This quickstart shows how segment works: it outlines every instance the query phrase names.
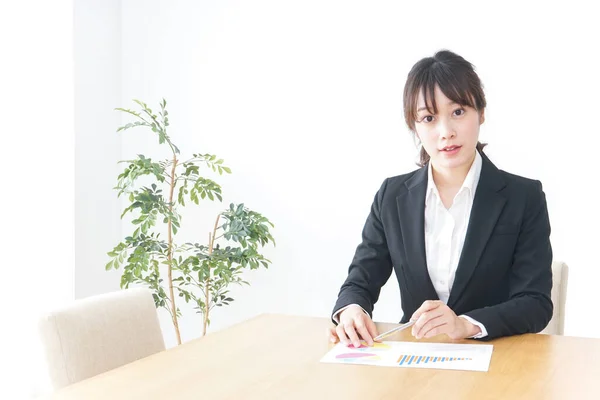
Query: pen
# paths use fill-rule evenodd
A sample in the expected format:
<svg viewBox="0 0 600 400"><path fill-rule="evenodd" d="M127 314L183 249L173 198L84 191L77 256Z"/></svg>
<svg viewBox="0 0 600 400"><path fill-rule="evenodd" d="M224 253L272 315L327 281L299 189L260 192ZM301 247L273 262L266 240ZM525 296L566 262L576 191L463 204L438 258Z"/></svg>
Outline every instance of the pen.
<svg viewBox="0 0 600 400"><path fill-rule="evenodd" d="M406 328L407 328L413 325L417 321L410 321L406 323L387 331L375 337L373 340L376 341L380 340Z"/></svg>

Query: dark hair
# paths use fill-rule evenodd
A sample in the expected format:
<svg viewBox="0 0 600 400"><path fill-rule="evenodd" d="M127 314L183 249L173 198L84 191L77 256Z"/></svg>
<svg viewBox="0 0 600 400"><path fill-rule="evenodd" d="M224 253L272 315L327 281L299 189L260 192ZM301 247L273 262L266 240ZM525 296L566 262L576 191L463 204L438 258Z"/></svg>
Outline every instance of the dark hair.
<svg viewBox="0 0 600 400"><path fill-rule="evenodd" d="M408 75L404 90L404 96L403 100L405 121L412 133L416 134L415 124L417 117L417 103L420 91L423 95L427 109L432 114L437 114L437 107L434 96L436 84L446 97L458 104L471 107L479 111L486 107L486 101L482 83L475 71L473 65L462 57L448 50L440 50L432 57L423 58L414 65ZM421 147L419 166L425 166L430 159L425 149ZM477 142L477 150L482 152L486 144Z"/></svg>

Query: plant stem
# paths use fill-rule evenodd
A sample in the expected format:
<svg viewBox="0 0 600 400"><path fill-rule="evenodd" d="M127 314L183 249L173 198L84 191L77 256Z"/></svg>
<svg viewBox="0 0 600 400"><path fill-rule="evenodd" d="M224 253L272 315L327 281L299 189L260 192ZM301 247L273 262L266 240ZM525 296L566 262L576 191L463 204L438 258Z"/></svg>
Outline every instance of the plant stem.
<svg viewBox="0 0 600 400"><path fill-rule="evenodd" d="M178 345L181 345L181 338L178 323L173 285L172 274L173 247L172 226L172 218L169 216L168 223L168 278L169 292L171 303L171 311L173 323L176 333L177 341ZM172 215L173 205L173 197L175 185L175 170L177 163L176 155L173 153L173 162L171 174L170 192L169 201L169 209L170 215Z"/></svg>
<svg viewBox="0 0 600 400"><path fill-rule="evenodd" d="M210 307L209 306L210 302L209 287L211 275L210 265L209 263L209 268L208 275L205 282L205 307L204 314L203 329L202 336L206 335L207 328L209 316ZM216 232L218 228L218 224L220 216L219 214L216 220L212 234L209 232L209 247L208 252L209 258L212 254L214 244L216 236Z"/></svg>

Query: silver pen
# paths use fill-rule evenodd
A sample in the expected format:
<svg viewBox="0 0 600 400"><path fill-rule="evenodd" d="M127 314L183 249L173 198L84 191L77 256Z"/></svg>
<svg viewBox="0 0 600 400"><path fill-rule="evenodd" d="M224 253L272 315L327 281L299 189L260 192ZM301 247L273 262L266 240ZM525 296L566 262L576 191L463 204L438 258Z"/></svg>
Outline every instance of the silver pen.
<svg viewBox="0 0 600 400"><path fill-rule="evenodd" d="M406 323L387 331L375 337L373 340L376 341L380 340L406 328L407 328L413 325L417 321L410 321Z"/></svg>

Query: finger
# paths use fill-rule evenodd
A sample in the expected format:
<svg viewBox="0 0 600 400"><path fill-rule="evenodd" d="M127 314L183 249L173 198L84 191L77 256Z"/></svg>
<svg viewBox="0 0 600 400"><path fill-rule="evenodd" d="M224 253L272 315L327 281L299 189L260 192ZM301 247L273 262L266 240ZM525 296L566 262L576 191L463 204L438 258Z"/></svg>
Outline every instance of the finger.
<svg viewBox="0 0 600 400"><path fill-rule="evenodd" d="M367 328L366 324L364 320L359 321L355 322L355 326L356 330L363 340L365 340L368 345L371 346L373 345L373 340Z"/></svg>
<svg viewBox="0 0 600 400"><path fill-rule="evenodd" d="M370 335L373 339L379 335L377 328L375 324L371 318L367 318L366 325L368 331Z"/></svg>
<svg viewBox="0 0 600 400"><path fill-rule="evenodd" d="M445 308L439 307L437 309L431 310L424 313L419 317L417 321L412 328L412 332L413 336L417 337L427 323L433 319L437 318L445 314L444 309Z"/></svg>
<svg viewBox="0 0 600 400"><path fill-rule="evenodd" d="M422 313L423 315L423 313L437 308L443 304L445 304L438 300L427 300L423 302L423 303L413 314L411 317L411 320L415 320L419 318Z"/></svg>
<svg viewBox="0 0 600 400"><path fill-rule="evenodd" d="M335 329L339 340L345 345L347 345L349 344L349 340L345 332L344 327L342 324L338 324Z"/></svg>
<svg viewBox="0 0 600 400"><path fill-rule="evenodd" d="M418 320L418 319L423 313L437 308L443 304L445 304L438 300L427 300L414 312L410 319L411 320Z"/></svg>
<svg viewBox="0 0 600 400"><path fill-rule="evenodd" d="M444 321L441 325L434 327L424 334L423 338L429 338L442 334L446 333L447 334L451 332L450 325L446 322L448 321Z"/></svg>
<svg viewBox="0 0 600 400"><path fill-rule="evenodd" d="M337 343L339 339L338 340L338 336L335 327L330 327L327 329L327 333L329 341L333 343Z"/></svg>
<svg viewBox="0 0 600 400"><path fill-rule="evenodd" d="M359 348L360 346L360 340L355 330L354 324L354 320L345 324L344 325L344 330L350 341L353 344L355 348Z"/></svg>
<svg viewBox="0 0 600 400"><path fill-rule="evenodd" d="M414 336L418 339L425 337L432 337L426 335L431 334L434 336L438 334L444 332L435 333L440 330L439 328L443 326L447 326L448 319L444 316L439 316L441 317L434 318L428 321L418 333Z"/></svg>

